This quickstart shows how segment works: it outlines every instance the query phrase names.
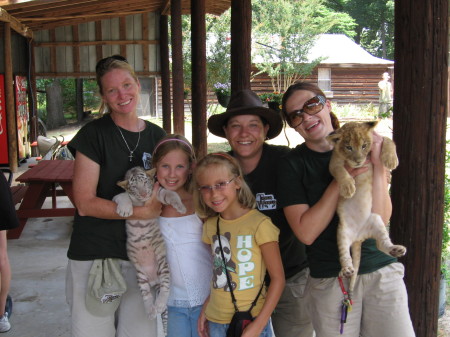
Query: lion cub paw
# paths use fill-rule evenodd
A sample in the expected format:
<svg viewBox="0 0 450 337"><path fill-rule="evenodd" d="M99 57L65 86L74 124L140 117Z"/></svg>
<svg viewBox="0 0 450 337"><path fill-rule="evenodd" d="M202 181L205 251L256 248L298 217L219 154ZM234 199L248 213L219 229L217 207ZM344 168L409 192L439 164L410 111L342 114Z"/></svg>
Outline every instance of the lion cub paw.
<svg viewBox="0 0 450 337"><path fill-rule="evenodd" d="M351 180L347 180L339 183L339 187L340 195L345 198L351 198L354 194L356 190L355 183L353 179Z"/></svg>
<svg viewBox="0 0 450 337"><path fill-rule="evenodd" d="M393 245L389 251L389 254L394 257L400 257L405 255L406 253L406 247L405 247L401 245Z"/></svg>
<svg viewBox="0 0 450 337"><path fill-rule="evenodd" d="M348 267L344 267L341 269L340 276L342 276L348 278L350 278L354 273L354 268L351 266L346 266Z"/></svg>
<svg viewBox="0 0 450 337"><path fill-rule="evenodd" d="M398 165L399 164L398 157L394 154L387 154L383 155L382 153L381 159L385 167L386 167L391 170L395 169Z"/></svg>

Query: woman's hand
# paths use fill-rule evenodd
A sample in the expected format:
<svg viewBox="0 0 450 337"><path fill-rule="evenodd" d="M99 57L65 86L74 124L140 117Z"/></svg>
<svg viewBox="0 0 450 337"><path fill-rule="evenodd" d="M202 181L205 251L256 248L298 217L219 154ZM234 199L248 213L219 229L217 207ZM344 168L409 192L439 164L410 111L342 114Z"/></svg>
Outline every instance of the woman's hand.
<svg viewBox="0 0 450 337"><path fill-rule="evenodd" d="M149 200L146 201L143 207L142 217L145 219L149 219L156 218L161 214L162 210L162 205L160 201L157 199L158 192L159 194L160 184L157 182L154 183L152 194Z"/></svg>
<svg viewBox="0 0 450 337"><path fill-rule="evenodd" d="M383 165L381 161L381 152L384 138L380 135L374 131L373 134L373 140L370 155L370 159L372 163L374 166Z"/></svg>

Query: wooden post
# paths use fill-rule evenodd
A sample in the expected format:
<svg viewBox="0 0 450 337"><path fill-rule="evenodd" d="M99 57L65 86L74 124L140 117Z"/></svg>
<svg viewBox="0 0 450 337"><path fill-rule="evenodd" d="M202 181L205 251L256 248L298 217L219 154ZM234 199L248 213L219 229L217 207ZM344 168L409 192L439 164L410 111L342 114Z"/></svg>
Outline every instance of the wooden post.
<svg viewBox="0 0 450 337"><path fill-rule="evenodd" d="M245 89L250 89L251 59L251 23L252 19L251 0L232 0L231 3L231 89L232 93Z"/></svg>
<svg viewBox="0 0 450 337"><path fill-rule="evenodd" d="M171 133L171 101L170 78L169 49L168 47L169 43L168 30L168 17L165 15L161 15L160 20L160 53L161 75L161 95L162 99L161 102L163 121L163 128L167 133Z"/></svg>
<svg viewBox="0 0 450 337"><path fill-rule="evenodd" d="M7 123L8 146L9 152L8 154L9 166L12 172L17 172L18 164L18 152L17 129L17 125L13 85L12 61L11 46L11 28L10 23L4 23L4 55L5 77L5 96Z"/></svg>
<svg viewBox="0 0 450 337"><path fill-rule="evenodd" d="M184 135L184 85L183 66L182 43L182 39L181 0L171 0L171 24L172 56L172 79L173 101L173 118L174 132L178 134Z"/></svg>
<svg viewBox="0 0 450 337"><path fill-rule="evenodd" d="M405 257L401 259L405 266L405 281L409 296L409 308L416 335L422 337L437 337L438 307L443 220L443 197L445 166L445 151L447 104L448 28L448 0L396 0L395 5L395 71L393 120L394 124L394 136L401 165L393 173L392 190L393 212L391 220L391 235L394 243L406 245L408 251Z"/></svg>
<svg viewBox="0 0 450 337"><path fill-rule="evenodd" d="M191 30L192 34L192 95L192 138L193 146L196 152L197 158L201 158L207 154L206 113L207 95L206 80L206 36L205 13L205 0L191 0L191 20L192 26Z"/></svg>
<svg viewBox="0 0 450 337"><path fill-rule="evenodd" d="M36 76L34 58L34 41L28 38L29 57L28 64L30 68L29 70L30 74L29 82L28 86L29 92L28 99L29 97L30 121L30 133L29 137L31 143L37 140L38 132L38 123L37 100L37 91ZM31 147L31 156L37 156L38 152L37 147Z"/></svg>

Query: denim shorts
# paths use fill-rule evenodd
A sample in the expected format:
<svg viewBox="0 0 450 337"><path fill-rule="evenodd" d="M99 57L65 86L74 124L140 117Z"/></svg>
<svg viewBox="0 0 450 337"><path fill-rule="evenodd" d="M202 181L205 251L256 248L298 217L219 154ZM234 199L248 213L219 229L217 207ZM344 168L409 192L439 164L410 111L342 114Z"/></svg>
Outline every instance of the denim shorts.
<svg viewBox="0 0 450 337"><path fill-rule="evenodd" d="M209 336L212 337L226 337L226 332L229 326L229 324L222 324L209 321L208 320L209 332ZM270 318L267 324L263 330L260 335L260 337L271 337L273 336L272 331L271 321Z"/></svg>
<svg viewBox="0 0 450 337"><path fill-rule="evenodd" d="M168 306L168 333L167 337L198 337L197 327L197 323L199 316L201 312L202 306L191 307L193 308L187 308Z"/></svg>

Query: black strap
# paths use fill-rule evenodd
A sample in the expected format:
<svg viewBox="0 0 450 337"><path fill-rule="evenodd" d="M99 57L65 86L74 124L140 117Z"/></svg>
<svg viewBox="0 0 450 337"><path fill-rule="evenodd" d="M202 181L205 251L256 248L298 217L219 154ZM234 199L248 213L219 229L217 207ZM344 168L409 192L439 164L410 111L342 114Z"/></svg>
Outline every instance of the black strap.
<svg viewBox="0 0 450 337"><path fill-rule="evenodd" d="M217 219L217 234L220 248L221 254L223 260L225 272L227 278L227 282L229 287L233 305L234 305L235 311L237 312L239 311L237 306L236 299L234 295L232 286L231 282L231 278L226 267L226 261L223 250L221 242L220 235L219 222L220 216L218 216ZM251 312L252 308L255 306L264 286L265 280L263 280L261 287L255 299L248 310L248 312Z"/></svg>

